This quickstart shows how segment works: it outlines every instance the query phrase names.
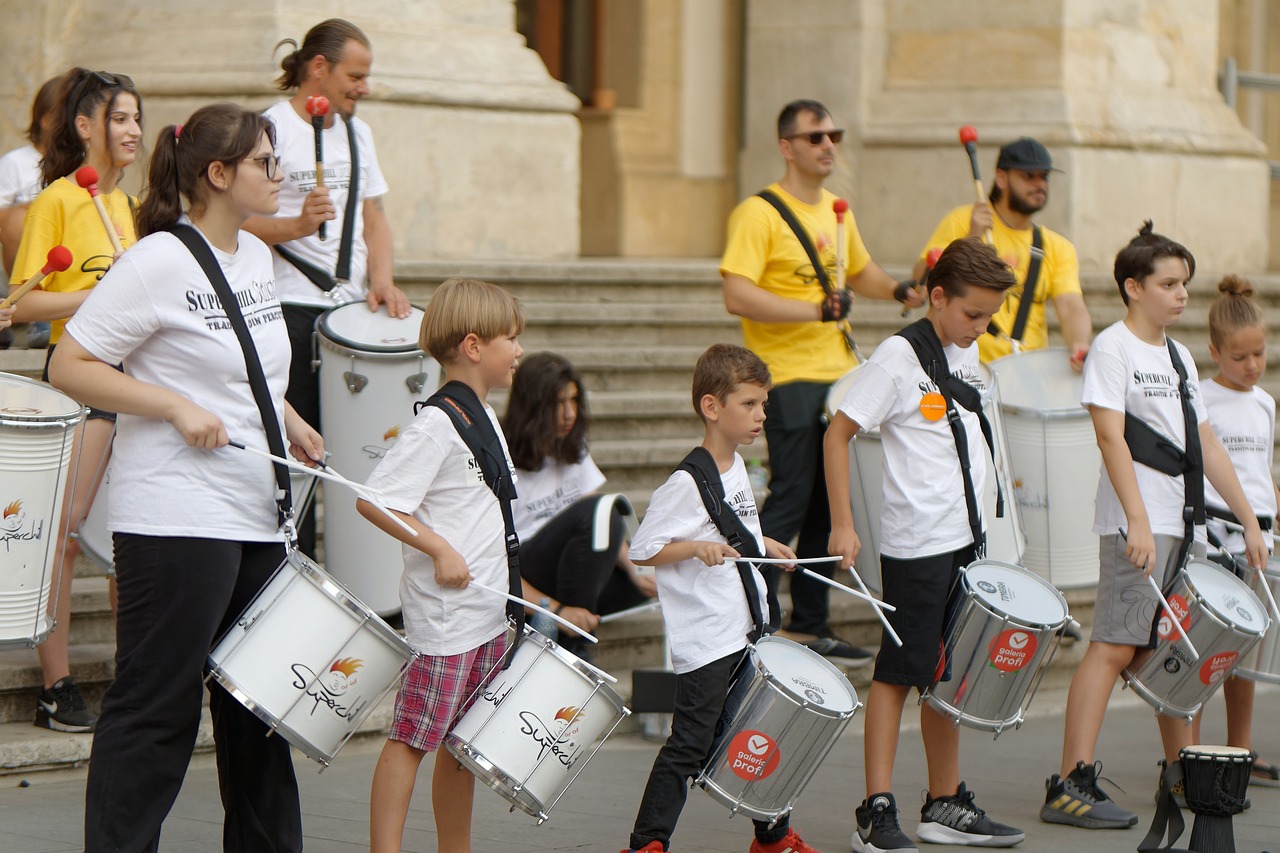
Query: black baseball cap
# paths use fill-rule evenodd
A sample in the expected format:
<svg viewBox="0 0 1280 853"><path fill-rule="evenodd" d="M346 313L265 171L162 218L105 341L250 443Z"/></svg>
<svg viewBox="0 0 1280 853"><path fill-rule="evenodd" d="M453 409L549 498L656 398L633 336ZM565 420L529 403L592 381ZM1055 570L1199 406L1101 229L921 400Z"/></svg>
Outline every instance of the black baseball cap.
<svg viewBox="0 0 1280 853"><path fill-rule="evenodd" d="M1029 137L1022 137L1001 147L996 165L997 169L1015 169L1025 171L1063 171L1053 167L1052 158L1047 148L1041 142Z"/></svg>

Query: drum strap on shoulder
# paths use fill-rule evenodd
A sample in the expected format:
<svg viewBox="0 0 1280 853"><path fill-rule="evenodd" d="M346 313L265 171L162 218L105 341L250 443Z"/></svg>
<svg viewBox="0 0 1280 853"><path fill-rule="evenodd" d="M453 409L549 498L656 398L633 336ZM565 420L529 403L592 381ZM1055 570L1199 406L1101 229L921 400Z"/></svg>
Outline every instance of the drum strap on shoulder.
<svg viewBox="0 0 1280 853"><path fill-rule="evenodd" d="M965 493L966 505L976 555L980 560L985 554L985 539L978 510L978 498L972 479L967 434L955 405L957 402L978 417L985 441L995 459L994 436L982 406L981 395L973 386L950 373L945 351L930 320L925 316L896 333L910 343L925 373L937 386L945 404L946 414L957 450ZM997 476L997 517L1004 517L1003 495Z"/></svg>
<svg viewBox="0 0 1280 853"><path fill-rule="evenodd" d="M707 449L700 446L693 449L676 468L691 475L712 523L732 548L744 557L763 557L753 535L727 502L720 473L713 457ZM775 594L766 587L767 604L769 611L767 623L759 607L759 593L755 575L748 560L735 561L754 627L747 640L753 643L761 637L776 630L780 622L780 608Z"/></svg>
<svg viewBox="0 0 1280 853"><path fill-rule="evenodd" d="M1203 460L1198 430L1198 422L1191 398L1187 371L1172 339L1165 336L1171 362L1179 378L1178 388L1184 423L1185 448L1180 448L1172 441L1141 419L1126 411L1125 416L1124 438L1134 460L1169 476L1182 476L1184 481L1184 506L1183 510L1184 534L1176 566L1181 566L1191 546L1195 525L1206 523Z"/></svg>
<svg viewBox="0 0 1280 853"><path fill-rule="evenodd" d="M277 457L285 458L286 449L279 425L280 421L272 399L257 351L238 303L221 268L203 236L189 225L177 225L171 232L188 248L208 278L226 314L229 322L242 348L250 387L262 420L270 452ZM275 499L278 507L278 525L284 526L293 517L289 469L284 463L272 462L277 484Z"/></svg>
<svg viewBox="0 0 1280 853"><path fill-rule="evenodd" d="M1030 310L1034 304L1039 282L1041 268L1044 256L1042 231L1039 225L1033 224L1029 263L1013 325L1008 335L1009 339L1017 344L1021 344L1029 318ZM1003 333L993 321L987 329L990 334L999 337Z"/></svg>
<svg viewBox="0 0 1280 853"><path fill-rule="evenodd" d="M519 540L515 528L511 505L517 495L506 456L494 426L475 392L467 385L456 380L448 382L425 401L415 404L415 417L425 406L433 406L445 412L480 467L485 483L497 498L503 520L510 595L519 597L523 594L519 564ZM509 601L506 606L507 616L514 621L516 630L514 642L505 657L504 669L508 666L523 637L525 621L524 607L518 603Z"/></svg>

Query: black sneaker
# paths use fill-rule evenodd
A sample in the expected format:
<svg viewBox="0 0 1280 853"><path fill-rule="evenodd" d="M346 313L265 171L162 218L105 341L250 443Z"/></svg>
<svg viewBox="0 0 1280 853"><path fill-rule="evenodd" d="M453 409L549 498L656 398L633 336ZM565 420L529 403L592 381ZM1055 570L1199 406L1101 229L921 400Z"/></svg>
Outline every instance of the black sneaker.
<svg viewBox="0 0 1280 853"><path fill-rule="evenodd" d="M1088 766L1083 762L1077 762L1076 768L1064 779L1054 773L1046 782L1046 800L1039 813L1042 821L1090 829L1125 829L1138 823L1138 815L1120 808L1097 784L1101 761Z"/></svg>
<svg viewBox="0 0 1280 853"><path fill-rule="evenodd" d="M1185 796L1185 779L1179 778L1171 787L1170 792L1177 807L1182 810L1187 810L1188 806ZM1165 774L1167 766L1166 760L1162 759L1157 762L1160 769L1160 775L1158 779L1157 790L1153 799L1158 806L1165 789Z"/></svg>
<svg viewBox="0 0 1280 853"><path fill-rule="evenodd" d="M962 780L955 795L936 798L927 797L921 810L922 816L915 835L921 840L930 843L989 847L1012 847L1025 839L1025 833L1017 828L998 823L987 817L985 811L976 805L974 792L970 791Z"/></svg>
<svg viewBox="0 0 1280 853"><path fill-rule="evenodd" d="M66 676L55 683L52 687L44 689L39 693L34 725L62 732L85 733L94 731L97 719L89 710L72 676Z"/></svg>
<svg viewBox="0 0 1280 853"><path fill-rule="evenodd" d="M857 827L851 842L854 853L913 853L918 848L901 829L898 810L892 794L885 792L868 797L855 811Z"/></svg>
<svg viewBox="0 0 1280 853"><path fill-rule="evenodd" d="M859 667L871 663L875 657L874 652L845 642L828 630L825 635L820 635L815 639L803 644L809 649L821 655L834 663L848 667Z"/></svg>

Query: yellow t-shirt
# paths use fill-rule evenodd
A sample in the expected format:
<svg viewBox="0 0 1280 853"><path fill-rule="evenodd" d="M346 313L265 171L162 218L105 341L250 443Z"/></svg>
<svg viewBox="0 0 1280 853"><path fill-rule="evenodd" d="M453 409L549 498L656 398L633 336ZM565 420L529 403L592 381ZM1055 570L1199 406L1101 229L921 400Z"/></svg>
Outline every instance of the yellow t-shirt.
<svg viewBox="0 0 1280 853"><path fill-rule="evenodd" d="M1042 226L1044 256L1034 298L1021 344L1024 349L1039 349L1048 345L1048 335L1045 314L1045 300L1071 293L1081 293L1077 256L1073 244L1064 237ZM1030 260L1032 230L1015 230L1008 227L996 216L993 223L992 239L997 252L1013 269L1018 284L1009 290L1000 310L992 321L1006 334L1012 329L1018 310ZM932 248L945 248L953 240L968 236L973 205L965 205L954 209L944 217L920 255L922 261ZM1007 338L984 334L978 338L979 354L982 362L988 362L1011 353L1012 347Z"/></svg>
<svg viewBox="0 0 1280 853"><path fill-rule="evenodd" d="M62 178L47 186L31 203L24 222L22 237L11 276L11 284L20 284L39 271L46 263L49 250L56 245L64 245L72 254L72 264L66 271L50 273L39 286L49 292L73 292L93 288L110 267L114 251L106 231L88 192L69 178ZM101 197L123 246L127 248L137 240L129 196L118 187ZM59 342L68 317L52 321L50 343Z"/></svg>
<svg viewBox="0 0 1280 853"><path fill-rule="evenodd" d="M741 202L729 216L727 244L720 267L721 274L734 274L748 279L761 288L787 298L815 303L823 301L824 293L806 252L780 214L766 201L754 195ZM766 323L743 318L744 344L768 364L775 385L800 380L831 382L846 374L855 364L837 324L814 321L798 323ZM810 237L834 286L835 281L837 224L832 205L837 197L825 189L817 206L803 203L774 183L770 187L791 209ZM872 261L850 212L845 218L848 277L856 276Z"/></svg>

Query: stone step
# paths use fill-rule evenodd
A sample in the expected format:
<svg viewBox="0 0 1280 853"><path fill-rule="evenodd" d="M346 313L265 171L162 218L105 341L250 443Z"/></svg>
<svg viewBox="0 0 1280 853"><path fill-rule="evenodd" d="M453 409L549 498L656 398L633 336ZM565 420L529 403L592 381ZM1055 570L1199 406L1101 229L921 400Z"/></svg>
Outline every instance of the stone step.
<svg viewBox="0 0 1280 853"><path fill-rule="evenodd" d="M647 259L613 258L609 259L579 259L557 262L418 262L398 264L395 279L415 303L422 304L439 283L452 276L478 278L498 284L525 302L569 300L631 303L637 301L673 302L718 300L722 291L717 259Z"/></svg>
<svg viewBox="0 0 1280 853"><path fill-rule="evenodd" d="M43 686L43 678L36 651L32 649L7 649L0 652L0 723L32 721L37 698ZM88 704L96 711L100 704L101 696L114 674L114 641L105 643L73 643L69 648L70 669Z"/></svg>

